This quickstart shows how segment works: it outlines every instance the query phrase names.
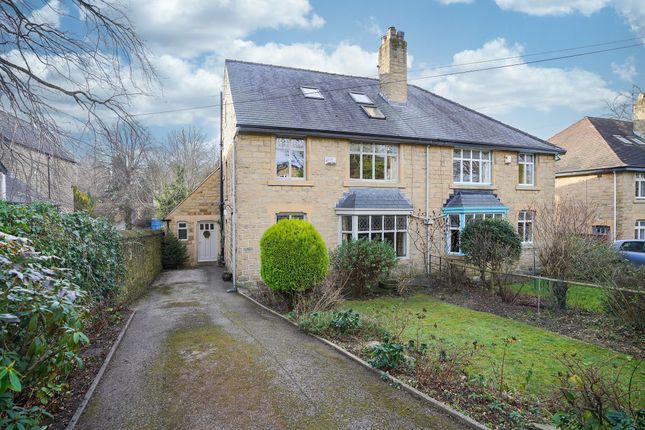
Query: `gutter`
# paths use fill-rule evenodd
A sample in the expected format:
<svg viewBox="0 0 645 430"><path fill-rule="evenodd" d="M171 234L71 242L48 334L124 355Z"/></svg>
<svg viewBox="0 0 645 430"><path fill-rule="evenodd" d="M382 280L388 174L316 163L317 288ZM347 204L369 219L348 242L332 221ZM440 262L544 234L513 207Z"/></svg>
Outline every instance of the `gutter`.
<svg viewBox="0 0 645 430"><path fill-rule="evenodd" d="M454 147L460 145L469 145L469 147L477 145L487 149L494 148L499 148L511 150L544 154L562 154L567 153L565 149L557 147L552 150L547 150L495 143L458 140L423 139L400 136L344 132L333 132L321 130L312 130L296 129L284 127L269 127L249 125L238 125L238 130L242 132L272 134L281 133L295 137L302 137L311 136L332 138L355 139L369 139L373 142L394 143L408 143Z"/></svg>
<svg viewBox="0 0 645 430"><path fill-rule="evenodd" d="M645 172L645 166L618 166L614 167L610 167L594 169L578 170L564 171L555 173L555 177L567 177L585 175L592 174L596 174L618 172Z"/></svg>

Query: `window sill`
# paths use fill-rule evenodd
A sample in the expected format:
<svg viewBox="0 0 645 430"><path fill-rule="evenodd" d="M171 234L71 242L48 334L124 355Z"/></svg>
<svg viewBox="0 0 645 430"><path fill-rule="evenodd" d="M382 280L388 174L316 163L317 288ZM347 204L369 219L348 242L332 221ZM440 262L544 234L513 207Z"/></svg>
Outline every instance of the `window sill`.
<svg viewBox="0 0 645 430"><path fill-rule="evenodd" d="M356 180L345 180L343 184L344 187L361 187L384 188L407 188L399 182L377 181L372 181L364 180L366 181Z"/></svg>
<svg viewBox="0 0 645 430"><path fill-rule="evenodd" d="M515 188L516 190L521 191L540 191L541 189L540 187L527 185L517 185Z"/></svg>
<svg viewBox="0 0 645 430"><path fill-rule="evenodd" d="M307 180L280 179L271 179L267 181L267 185L272 186L284 186L305 187L310 187L314 186L313 181Z"/></svg>
<svg viewBox="0 0 645 430"><path fill-rule="evenodd" d="M522 249L533 249L535 247L533 242L522 242L521 245Z"/></svg>
<svg viewBox="0 0 645 430"><path fill-rule="evenodd" d="M634 200L634 204L645 204L645 198L635 198Z"/></svg>
<svg viewBox="0 0 645 430"><path fill-rule="evenodd" d="M492 185L493 184L468 184L464 183L462 184L458 183L454 183L449 186L450 189L478 189L493 190L497 190L498 188L497 187Z"/></svg>

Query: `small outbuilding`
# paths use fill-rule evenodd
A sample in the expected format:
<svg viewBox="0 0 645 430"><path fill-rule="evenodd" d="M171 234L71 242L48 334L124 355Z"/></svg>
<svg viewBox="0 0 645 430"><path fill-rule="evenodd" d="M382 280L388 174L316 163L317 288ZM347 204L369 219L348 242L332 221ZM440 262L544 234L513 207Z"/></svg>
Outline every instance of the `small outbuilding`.
<svg viewBox="0 0 645 430"><path fill-rule="evenodd" d="M220 259L221 242L220 227L221 220L220 213L220 180L219 167L200 184L176 207L169 213L165 220L167 232L171 232L176 235L181 242L185 243L189 257L188 264L192 266L203 263L215 262Z"/></svg>

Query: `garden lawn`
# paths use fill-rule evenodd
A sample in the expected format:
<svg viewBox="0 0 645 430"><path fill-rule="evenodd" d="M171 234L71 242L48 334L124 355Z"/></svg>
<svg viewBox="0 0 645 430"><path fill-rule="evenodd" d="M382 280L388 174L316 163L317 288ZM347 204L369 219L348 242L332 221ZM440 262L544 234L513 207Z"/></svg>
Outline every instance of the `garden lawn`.
<svg viewBox="0 0 645 430"><path fill-rule="evenodd" d="M548 396L556 390L558 382L557 372L564 370L555 357L564 353L577 353L585 362L596 363L610 361L620 366L633 358L614 351L570 338L514 320L483 312L476 311L443 302L424 295L417 295L407 298L383 298L359 301L349 301L344 304L344 308L352 309L362 314L376 317L390 332L396 332L400 325L395 316L401 317L407 313L415 314L427 309L427 317L421 321L412 317L404 332L402 341L405 342L416 337L416 324L421 324L421 342L428 342L433 335L454 345L471 345L475 341L484 346L484 350L475 357L472 373L492 377L491 360L499 363L503 353L503 342L505 338L515 337L518 341L508 347L505 373L508 386L538 397ZM633 386L642 388L645 384L645 375L641 369Z"/></svg>
<svg viewBox="0 0 645 430"><path fill-rule="evenodd" d="M572 308L576 308L596 312L604 312L604 305L605 293L602 289L583 286L581 285L571 284L567 293L567 305ZM550 297L550 293L549 286L544 282L539 283L535 282L521 283L513 284L512 287L515 291L519 291L523 294L534 296Z"/></svg>

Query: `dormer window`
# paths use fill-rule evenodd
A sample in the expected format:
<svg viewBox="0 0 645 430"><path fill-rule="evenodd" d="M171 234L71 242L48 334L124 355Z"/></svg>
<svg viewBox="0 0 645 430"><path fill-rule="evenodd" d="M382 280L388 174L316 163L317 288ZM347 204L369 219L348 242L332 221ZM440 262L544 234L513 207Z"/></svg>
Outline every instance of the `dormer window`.
<svg viewBox="0 0 645 430"><path fill-rule="evenodd" d="M306 98L323 100L325 98L324 97L318 88L312 87L300 87L301 90L303 94Z"/></svg>
<svg viewBox="0 0 645 430"><path fill-rule="evenodd" d="M348 93L356 103L373 105L374 104L370 97L362 93L352 92Z"/></svg>

